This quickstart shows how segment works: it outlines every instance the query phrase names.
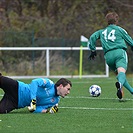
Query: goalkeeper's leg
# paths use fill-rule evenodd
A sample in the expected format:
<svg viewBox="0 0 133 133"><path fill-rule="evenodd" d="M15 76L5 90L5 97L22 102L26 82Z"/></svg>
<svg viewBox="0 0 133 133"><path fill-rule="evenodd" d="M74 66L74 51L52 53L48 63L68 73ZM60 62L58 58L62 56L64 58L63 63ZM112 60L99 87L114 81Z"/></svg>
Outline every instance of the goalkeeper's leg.
<svg viewBox="0 0 133 133"><path fill-rule="evenodd" d="M14 104L16 103L13 103L12 99L10 97L10 95L9 97L6 93L1 100L0 103L0 114L8 113L17 108L16 106L18 106Z"/></svg>
<svg viewBox="0 0 133 133"><path fill-rule="evenodd" d="M2 88L5 93L3 97L0 102L0 113L7 113L13 110L13 109L17 109L18 107L18 83L17 81L7 77L5 77L0 74L0 88Z"/></svg>

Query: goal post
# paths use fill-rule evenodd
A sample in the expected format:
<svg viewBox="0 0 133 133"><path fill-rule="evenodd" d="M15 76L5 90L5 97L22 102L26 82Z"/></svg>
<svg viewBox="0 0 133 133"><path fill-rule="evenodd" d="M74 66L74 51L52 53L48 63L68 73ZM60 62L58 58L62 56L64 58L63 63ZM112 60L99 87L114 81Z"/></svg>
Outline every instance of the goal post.
<svg viewBox="0 0 133 133"><path fill-rule="evenodd" d="M109 69L107 64L105 62L105 74L97 75L98 74L94 75L82 75L82 68L79 68L79 75L51 75L50 72L50 57L51 59L49 51L54 50L64 50L62 51L66 50L64 51L71 50L79 50L77 51L81 50L81 47L0 47L0 50L3 51L3 50L8 51L8 50L11 51L34 51L38 50L42 51L45 50L46 52L46 75L42 76L44 77L55 78L65 77L63 78L87 78L92 77L90 78L97 77L109 77ZM10 77L18 79L34 78L42 77L41 75L35 76L26 75L28 76L21 75L23 76L10 76ZM82 60L83 56L83 53L84 50L88 50L88 48L86 47L82 47L82 52L79 54L82 54L82 56L80 57L81 59L79 60ZM102 50L102 47L96 47L97 50ZM82 62L79 61L79 67L82 67Z"/></svg>

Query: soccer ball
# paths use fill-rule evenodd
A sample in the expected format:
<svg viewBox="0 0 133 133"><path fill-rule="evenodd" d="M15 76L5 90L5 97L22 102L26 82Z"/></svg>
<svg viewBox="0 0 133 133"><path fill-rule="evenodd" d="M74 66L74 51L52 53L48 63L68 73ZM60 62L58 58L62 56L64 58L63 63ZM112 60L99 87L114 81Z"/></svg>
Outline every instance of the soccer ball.
<svg viewBox="0 0 133 133"><path fill-rule="evenodd" d="M91 87L90 85L89 91L90 95L94 97L96 97L100 96L101 92L101 87L97 85L92 85Z"/></svg>

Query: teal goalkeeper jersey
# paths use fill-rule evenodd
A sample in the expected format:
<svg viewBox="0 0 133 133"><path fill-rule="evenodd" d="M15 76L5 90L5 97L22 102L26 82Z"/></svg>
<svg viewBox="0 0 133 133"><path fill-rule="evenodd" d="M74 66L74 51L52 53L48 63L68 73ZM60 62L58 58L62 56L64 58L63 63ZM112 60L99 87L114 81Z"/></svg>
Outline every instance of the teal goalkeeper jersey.
<svg viewBox="0 0 133 133"><path fill-rule="evenodd" d="M119 26L114 25L110 25L108 26L104 29L99 30L95 32L91 35L89 40L90 42L89 46L90 50L96 50L96 42L99 38L100 39L104 53L105 53L111 50L116 49L122 49L126 50L127 48L127 47L126 43L131 46L133 46L133 41L132 39L124 29Z"/></svg>
<svg viewBox="0 0 133 133"><path fill-rule="evenodd" d="M59 102L60 98L57 94L57 90L54 83L50 79L46 78L39 78L32 80L30 84L26 84L20 81L18 81L19 88L18 89L18 108L22 108L30 105L30 103L32 99L36 99L36 104L37 106L35 111L33 112L42 112L43 109L47 109L51 107L57 103Z"/></svg>

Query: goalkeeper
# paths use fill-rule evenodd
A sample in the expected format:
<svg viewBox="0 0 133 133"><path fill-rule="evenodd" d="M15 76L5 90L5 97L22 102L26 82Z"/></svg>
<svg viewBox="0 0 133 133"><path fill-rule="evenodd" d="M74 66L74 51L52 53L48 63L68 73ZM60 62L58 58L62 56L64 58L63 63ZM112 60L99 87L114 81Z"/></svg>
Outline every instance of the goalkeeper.
<svg viewBox="0 0 133 133"><path fill-rule="evenodd" d="M123 96L123 92L122 89L123 85L132 95L133 93L133 89L128 82L126 78L126 72L128 64L128 60L126 51L127 49L126 43L130 46L133 51L133 41L132 39L124 29L119 26L117 26L119 17L117 13L113 12L111 12L106 15L106 19L108 24L107 28L101 29L93 33L90 37L90 42L89 47L91 51L91 53L89 57L90 60L95 58L96 54L96 42L99 38L100 39L104 53L104 57L106 61L106 62L110 68L111 69L116 72L117 76L117 81L115 84L115 85L117 89L117 97L121 100Z"/></svg>
<svg viewBox="0 0 133 133"><path fill-rule="evenodd" d="M49 79L47 78L41 78L33 79L30 84L27 84L23 82L11 79L11 78L3 76L0 73L0 88L5 92L3 97L0 102L0 113L2 114L11 112L13 110L23 108L27 106L29 111L31 112L38 113L56 113L58 110L58 104L61 96L63 98L70 93L70 90L72 86L72 82L67 79L63 78L60 79L55 83Z"/></svg>

